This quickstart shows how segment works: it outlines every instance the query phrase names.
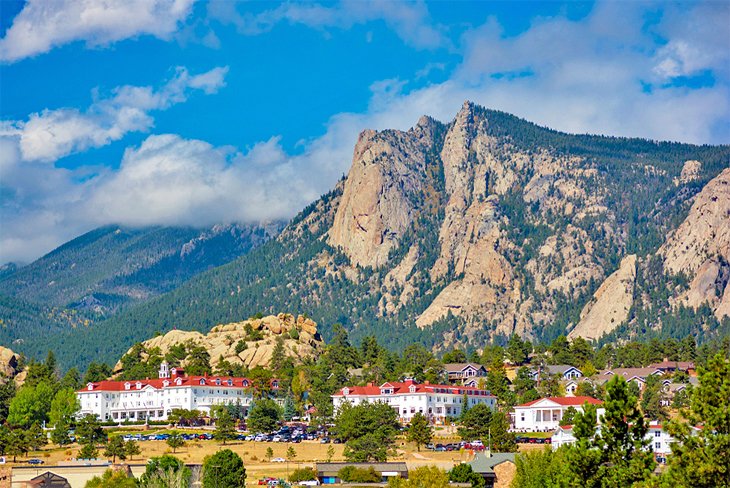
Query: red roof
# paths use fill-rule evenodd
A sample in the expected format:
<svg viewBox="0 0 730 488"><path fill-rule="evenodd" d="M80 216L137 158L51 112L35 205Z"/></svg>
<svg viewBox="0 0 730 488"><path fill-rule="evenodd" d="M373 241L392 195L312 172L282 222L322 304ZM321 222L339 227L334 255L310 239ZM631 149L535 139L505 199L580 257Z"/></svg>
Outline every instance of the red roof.
<svg viewBox="0 0 730 488"><path fill-rule="evenodd" d="M531 406L543 400L548 400L563 406L581 406L586 403L597 405L603 404L603 402L594 398L586 396L577 396L573 397L549 397L543 398L522 404L517 407L526 407Z"/></svg>
<svg viewBox="0 0 730 488"><path fill-rule="evenodd" d="M486 390L462 386L446 385L435 385L427 383L420 384L410 380L405 382L387 382L380 386L377 386L371 383L366 386L351 386L342 388L332 396L381 396L381 389L393 389L393 395L415 393L433 393L456 394L462 395L466 392L474 396L493 396ZM411 392L411 386L415 386L415 391ZM343 393L346 388L348 391L347 395Z"/></svg>
<svg viewBox="0 0 730 488"><path fill-rule="evenodd" d="M147 385L157 389L165 388L164 381L168 382L167 387L192 386L206 386L223 387L248 388L252 386L252 382L250 379L241 377L199 376L181 376L164 379L126 380L125 381L107 380L88 384L85 388L78 390L78 392L98 391L131 391L138 390L137 383L141 384L139 390L144 389ZM272 387L278 388L278 380L272 380ZM129 383L129 388L124 387ZM201 380L205 381L201 385ZM231 383L229 386L229 379Z"/></svg>

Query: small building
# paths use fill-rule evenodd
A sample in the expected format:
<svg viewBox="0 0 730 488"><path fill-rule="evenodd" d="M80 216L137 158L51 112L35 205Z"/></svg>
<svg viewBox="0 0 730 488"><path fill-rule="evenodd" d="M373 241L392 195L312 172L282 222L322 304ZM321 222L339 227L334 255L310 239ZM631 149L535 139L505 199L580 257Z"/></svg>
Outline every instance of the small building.
<svg viewBox="0 0 730 488"><path fill-rule="evenodd" d="M367 470L371 468L381 476L381 481L386 482L391 478L396 477L408 479L408 469L405 462L362 463L334 462L327 463L316 463L315 469L317 477L321 484L337 484L343 482L339 477L340 470L346 467L351 466L360 469Z"/></svg>
<svg viewBox="0 0 730 488"><path fill-rule="evenodd" d="M600 406L603 402L594 398L585 396L575 396L573 397L549 397L536 400L514 407L514 428L519 430L528 431L541 431L545 432L555 430L559 425L566 410L571 407L579 411L583 411L583 405L587 403ZM598 408L597 412L599 417L604 413L604 408Z"/></svg>
<svg viewBox="0 0 730 488"><path fill-rule="evenodd" d="M656 368L646 367L648 368L616 368L605 370L600 372L600 375L609 379L613 375L620 375L624 377L627 382L634 382L638 387L640 391L643 391L647 378L652 375L662 376L662 371Z"/></svg>
<svg viewBox="0 0 730 488"><path fill-rule="evenodd" d="M658 456L665 457L671 453L671 444L676 441L669 433L665 431L663 425L652 421L649 426L645 439L650 442L648 448ZM573 426L568 425L558 427L551 438L552 448L555 450L561 446L575 443L577 440L573 433ZM599 425L598 430L601 430Z"/></svg>
<svg viewBox="0 0 730 488"><path fill-rule="evenodd" d="M571 365L547 365L531 371L532 379L535 381L539 381L547 375L552 376L558 375L563 380L573 380L582 377L583 375L582 371Z"/></svg>
<svg viewBox="0 0 730 488"><path fill-rule="evenodd" d="M567 445L574 443L576 439L573 434L573 425L567 425L565 426L558 426L551 438L551 445L553 450L557 450L560 446Z"/></svg>
<svg viewBox="0 0 730 488"><path fill-rule="evenodd" d="M446 372L449 382L453 384L462 384L474 387L478 386L477 385L478 378L486 377L487 371L483 365L469 362L470 363L450 363L444 364L444 371Z"/></svg>
<svg viewBox="0 0 730 488"><path fill-rule="evenodd" d="M470 464L473 471L481 476L485 481L485 488L493 488L499 479L495 468L506 463L515 464L515 453L499 453L477 452Z"/></svg>
<svg viewBox="0 0 730 488"><path fill-rule="evenodd" d="M683 371L690 374L695 372L695 366L694 362L670 361L665 357L662 362L651 364L647 368L657 369L665 374L671 374L677 371Z"/></svg>
<svg viewBox="0 0 730 488"><path fill-rule="evenodd" d="M29 480L25 482L25 486L29 488L71 488L71 486L66 478L54 473L48 471Z"/></svg>

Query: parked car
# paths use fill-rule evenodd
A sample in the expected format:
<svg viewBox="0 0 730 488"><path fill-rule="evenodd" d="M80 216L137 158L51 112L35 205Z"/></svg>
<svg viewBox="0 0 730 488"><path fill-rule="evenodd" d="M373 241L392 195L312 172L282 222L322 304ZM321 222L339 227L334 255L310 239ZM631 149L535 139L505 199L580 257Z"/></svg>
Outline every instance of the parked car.
<svg viewBox="0 0 730 488"><path fill-rule="evenodd" d="M277 463L283 463L287 461L283 458L279 457L275 458L274 458L270 461Z"/></svg>
<svg viewBox="0 0 730 488"><path fill-rule="evenodd" d="M319 480L306 480L304 481L300 481L299 484L301 486L319 486L320 484Z"/></svg>
<svg viewBox="0 0 730 488"><path fill-rule="evenodd" d="M32 465L39 465L44 464L44 461L40 459L36 458L32 458L27 461L27 462Z"/></svg>
<svg viewBox="0 0 730 488"><path fill-rule="evenodd" d="M329 437L324 437L320 439L320 442L321 444L330 443L330 441Z"/></svg>
<svg viewBox="0 0 730 488"><path fill-rule="evenodd" d="M266 477L258 480L258 485L269 485L267 484L271 481L275 481L278 479L270 477Z"/></svg>

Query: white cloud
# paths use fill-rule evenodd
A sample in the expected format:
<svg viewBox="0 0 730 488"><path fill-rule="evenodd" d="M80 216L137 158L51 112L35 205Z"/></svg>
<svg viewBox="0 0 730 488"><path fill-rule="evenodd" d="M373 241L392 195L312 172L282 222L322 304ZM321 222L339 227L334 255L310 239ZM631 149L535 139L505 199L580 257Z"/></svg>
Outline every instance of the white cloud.
<svg viewBox="0 0 730 488"><path fill-rule="evenodd" d="M331 6L313 3L285 3L275 8L255 14L248 12L240 13L236 3L226 0L212 0L208 6L209 15L220 22L234 24L240 33L247 35L255 35L270 31L276 25L282 22L304 25L316 29L324 30L328 28L349 29L356 24L363 24L382 19L405 43L418 48L433 48L440 47L448 43L440 28L432 25L427 7L424 2L394 2L386 0L344 0Z"/></svg>
<svg viewBox="0 0 730 488"><path fill-rule="evenodd" d="M192 11L193 0L29 0L22 10L14 19L4 38L0 40L0 61L13 62L28 57L48 52L54 47L82 39L90 46L104 46L120 40L147 34L166 40L170 38Z"/></svg>
<svg viewBox="0 0 730 488"><path fill-rule="evenodd" d="M52 162L64 156L94 147L99 147L120 139L129 132L149 130L155 122L149 112L168 108L173 104L185 101L193 89L201 90L207 94L214 93L225 84L224 78L229 67L219 67L198 75L190 75L186 69L178 67L173 78L158 90L148 86L123 86L115 88L110 97L96 100L86 111L68 108L49 110L31 114L27 121L15 121L0 129L0 133L19 136L21 156L23 160Z"/></svg>
<svg viewBox="0 0 730 488"><path fill-rule="evenodd" d="M675 73L711 69L718 79L715 84L700 89L671 84L670 72L657 73L656 68L668 47L683 42L702 53L711 52L721 36L703 30L696 38L671 12L649 30L644 29L645 13L639 3L598 3L589 17L575 22L562 17L536 19L527 31L508 38L494 19L466 33L461 41L464 60L447 81L409 91L408 80L396 79L374 82L368 110L363 113L339 113L329 119L324 136L301 142L301 154L288 155L275 136L244 151L171 135L155 135L126 151L119 169L86 168L84 173L22 162L19 127L5 123L0 129L0 179L4 199L0 208L0 262L15 259L28 260L95 226L116 222L133 225L164 224L204 225L219 222L287 218L331 188L350 165L354 144L361 129L408 129L424 113L449 122L465 99L511 113L550 127L571 132L634 136L702 143L727 143L730 139L730 92L722 56L686 58ZM114 92L115 106L135 107L143 113L176 102L195 82L200 88L220 86L225 72L212 72L199 78L181 74L159 91L127 86ZM108 127L145 126L145 120L132 115ZM329 13L312 10L308 14L327 20ZM704 16L693 9L685 14L688 20ZM66 119L75 121L76 114L64 114Z"/></svg>

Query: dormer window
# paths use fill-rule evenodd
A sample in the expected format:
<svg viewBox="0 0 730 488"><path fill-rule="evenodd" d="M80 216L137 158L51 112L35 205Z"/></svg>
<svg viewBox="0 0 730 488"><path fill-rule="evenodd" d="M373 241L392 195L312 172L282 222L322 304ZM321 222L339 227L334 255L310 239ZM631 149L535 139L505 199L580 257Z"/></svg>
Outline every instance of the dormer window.
<svg viewBox="0 0 730 488"><path fill-rule="evenodd" d="M416 387L415 385L411 385L409 388L409 392L411 393L415 393L416 391Z"/></svg>
<svg viewBox="0 0 730 488"><path fill-rule="evenodd" d="M349 388L346 387L342 389L343 396L344 395L349 395L350 392Z"/></svg>
<svg viewBox="0 0 730 488"><path fill-rule="evenodd" d="M215 381L216 385L220 386L221 385L221 381L220 378L217 378Z"/></svg>
<svg viewBox="0 0 730 488"><path fill-rule="evenodd" d="M273 382L272 380L272 386L273 388L277 388L279 387L279 383L278 380L274 380Z"/></svg>
<svg viewBox="0 0 730 488"><path fill-rule="evenodd" d="M245 379L242 382L242 386L245 387L249 387L249 381Z"/></svg>
<svg viewBox="0 0 730 488"><path fill-rule="evenodd" d="M125 382L124 386L125 390L129 390L131 388L131 384L129 382Z"/></svg>
<svg viewBox="0 0 730 488"><path fill-rule="evenodd" d="M228 379L227 381L227 385L229 386L233 386L233 381L232 379Z"/></svg>
<svg viewBox="0 0 730 488"><path fill-rule="evenodd" d="M392 394L393 392L394 391L390 388L381 388L381 394L384 395Z"/></svg>
<svg viewBox="0 0 730 488"><path fill-rule="evenodd" d="M176 385L178 386L182 385L182 380L181 378L177 378L175 381Z"/></svg>
<svg viewBox="0 0 730 488"><path fill-rule="evenodd" d="M89 391L93 390L94 386L93 387L93 383L88 383L87 388Z"/></svg>
<svg viewBox="0 0 730 488"><path fill-rule="evenodd" d="M141 389L142 387L142 383L138 381L135 386L136 386L136 389Z"/></svg>
<svg viewBox="0 0 730 488"><path fill-rule="evenodd" d="M201 385L205 385L206 383L205 379L203 378L201 378L199 384Z"/></svg>
<svg viewBox="0 0 730 488"><path fill-rule="evenodd" d="M163 387L168 387L170 383L168 380L164 380L163 383Z"/></svg>

